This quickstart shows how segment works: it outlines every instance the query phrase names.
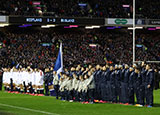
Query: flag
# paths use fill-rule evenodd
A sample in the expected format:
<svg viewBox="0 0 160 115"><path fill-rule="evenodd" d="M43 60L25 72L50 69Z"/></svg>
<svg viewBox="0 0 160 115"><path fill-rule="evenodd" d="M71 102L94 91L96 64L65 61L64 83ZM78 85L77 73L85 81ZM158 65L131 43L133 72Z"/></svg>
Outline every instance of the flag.
<svg viewBox="0 0 160 115"><path fill-rule="evenodd" d="M57 59L56 60L55 66L54 67L54 71L57 71L57 75L58 74L63 71L63 64L62 51L62 43L60 43L60 47Z"/></svg>

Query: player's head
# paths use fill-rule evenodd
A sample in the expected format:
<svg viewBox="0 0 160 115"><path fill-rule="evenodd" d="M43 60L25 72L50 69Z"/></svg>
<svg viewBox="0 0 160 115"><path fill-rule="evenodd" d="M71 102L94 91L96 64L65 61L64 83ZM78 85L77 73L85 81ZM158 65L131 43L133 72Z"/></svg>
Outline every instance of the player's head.
<svg viewBox="0 0 160 115"><path fill-rule="evenodd" d="M112 66L110 66L110 71L113 71L114 69L114 67Z"/></svg>
<svg viewBox="0 0 160 115"><path fill-rule="evenodd" d="M89 65L89 69L93 68L92 67L92 65Z"/></svg>
<svg viewBox="0 0 160 115"><path fill-rule="evenodd" d="M146 61L142 61L141 63L141 67L145 67L146 65Z"/></svg>
<svg viewBox="0 0 160 115"><path fill-rule="evenodd" d="M74 72L73 74L73 78L77 78L76 74Z"/></svg>
<svg viewBox="0 0 160 115"><path fill-rule="evenodd" d="M125 65L125 69L128 69L129 67L126 63Z"/></svg>
<svg viewBox="0 0 160 115"><path fill-rule="evenodd" d="M151 67L148 63L146 66L146 70L149 70Z"/></svg>
<svg viewBox="0 0 160 115"><path fill-rule="evenodd" d="M100 65L97 65L96 68L96 70L99 70L100 69Z"/></svg>
<svg viewBox="0 0 160 115"><path fill-rule="evenodd" d="M106 66L107 70L109 67L109 65L107 63Z"/></svg>
<svg viewBox="0 0 160 115"><path fill-rule="evenodd" d="M118 69L123 69L123 66L121 65L117 66L120 68Z"/></svg>
<svg viewBox="0 0 160 115"><path fill-rule="evenodd" d="M131 72L134 70L131 66L129 69L130 73Z"/></svg>
<svg viewBox="0 0 160 115"><path fill-rule="evenodd" d="M102 70L103 68L103 71L106 71L106 66L103 66Z"/></svg>
<svg viewBox="0 0 160 115"><path fill-rule="evenodd" d="M81 71L84 71L84 67L81 67Z"/></svg>
<svg viewBox="0 0 160 115"><path fill-rule="evenodd" d="M116 69L118 69L118 65L116 63L115 68Z"/></svg>
<svg viewBox="0 0 160 115"><path fill-rule="evenodd" d="M88 73L88 76L91 76L92 74L92 72L90 70Z"/></svg>

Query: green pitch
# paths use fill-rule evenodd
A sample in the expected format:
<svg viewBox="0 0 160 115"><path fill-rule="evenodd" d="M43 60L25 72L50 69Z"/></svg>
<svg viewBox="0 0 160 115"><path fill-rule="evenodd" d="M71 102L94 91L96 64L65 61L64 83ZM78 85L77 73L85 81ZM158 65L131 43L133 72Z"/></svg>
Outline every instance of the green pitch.
<svg viewBox="0 0 160 115"><path fill-rule="evenodd" d="M0 115L43 115L47 114L60 115L160 115L160 90L156 90L158 91L154 91L154 99L155 107L152 108L142 107L129 106L116 104L83 104L75 102L71 103L69 102L65 102L58 100L55 99L55 97L42 97L26 95L18 94L12 94L2 91L0 93Z"/></svg>

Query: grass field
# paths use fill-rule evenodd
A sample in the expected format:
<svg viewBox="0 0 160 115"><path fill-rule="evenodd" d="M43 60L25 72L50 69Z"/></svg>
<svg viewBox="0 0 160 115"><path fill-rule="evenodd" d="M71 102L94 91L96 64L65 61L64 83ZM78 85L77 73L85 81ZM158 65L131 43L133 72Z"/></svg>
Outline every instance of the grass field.
<svg viewBox="0 0 160 115"><path fill-rule="evenodd" d="M26 95L18 94L13 94L2 91L0 93L0 115L43 115L47 114L58 115L160 115L160 90L156 90L158 91L154 91L154 100L155 106L151 108L143 107L128 106L124 105L116 104L83 104L76 102L71 103L69 102L65 102L58 100L55 99L55 97L48 97L42 96L44 97Z"/></svg>

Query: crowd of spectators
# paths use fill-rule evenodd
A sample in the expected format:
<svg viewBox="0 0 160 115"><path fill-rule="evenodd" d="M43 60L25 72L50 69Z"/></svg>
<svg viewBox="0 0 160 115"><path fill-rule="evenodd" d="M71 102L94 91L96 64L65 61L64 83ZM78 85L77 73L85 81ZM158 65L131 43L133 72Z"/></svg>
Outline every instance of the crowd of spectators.
<svg viewBox="0 0 160 115"><path fill-rule="evenodd" d="M0 3L0 14L9 15L37 16L41 15L45 16L49 16L62 17L60 16L67 17L96 17L115 18L132 18L133 14L133 0L35 0L1 0ZM149 18L158 19L160 18L159 13L160 15L160 7L159 9L160 2L156 0L136 0L136 17L143 18ZM34 6L34 2L38 2L40 4L35 5Z"/></svg>
<svg viewBox="0 0 160 115"><path fill-rule="evenodd" d="M133 49L132 32L125 29L109 31L104 28L100 29L90 30L86 30L82 28L78 29L64 29L62 32L62 28L49 30L35 29L31 29L11 28L10 30L4 31L0 31L0 63L2 67L14 67L12 66L21 67L27 67L29 66L33 68L39 68L43 70L47 68L53 67L57 57L59 48L59 43L62 42L63 44L63 58L65 67L70 67L79 64L84 64L84 66L88 64L104 64L108 63L127 64L131 65L132 63ZM137 44L143 45L143 48L136 48L136 61L160 61L160 44L157 39L159 38L157 34L152 35L142 34L138 34L136 40Z"/></svg>
<svg viewBox="0 0 160 115"><path fill-rule="evenodd" d="M160 39L159 41L160 35L156 32L152 32L144 31L142 32L141 30L140 34L137 34L136 43L137 44L136 49L136 60L138 61L142 60L141 61L143 60L152 61L160 61Z"/></svg>
<svg viewBox="0 0 160 115"><path fill-rule="evenodd" d="M155 19L160 19L160 14L159 16L160 12L160 6L159 8L160 4L160 1L154 0L150 1L152 0L136 0L136 6L135 4L136 8L136 16L140 18Z"/></svg>
<svg viewBox="0 0 160 115"><path fill-rule="evenodd" d="M60 17L58 16L75 17L123 17L123 18L132 16L131 13L130 6L132 3L132 1L128 0L123 0L119 1L115 0L87 0L89 1L83 0L49 0L47 1L43 0L39 0L37 1L41 4L36 5L38 6L34 5L35 0L16 0L12 1L8 0L1 0L0 3L0 10L1 14L16 15L29 15L33 16L42 15L47 16L45 15ZM129 6L129 8L123 8L122 4L128 4ZM38 9L36 8L39 7Z"/></svg>

